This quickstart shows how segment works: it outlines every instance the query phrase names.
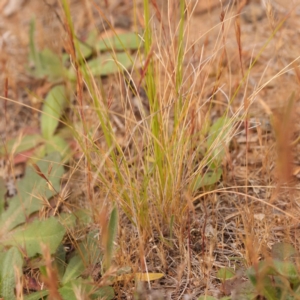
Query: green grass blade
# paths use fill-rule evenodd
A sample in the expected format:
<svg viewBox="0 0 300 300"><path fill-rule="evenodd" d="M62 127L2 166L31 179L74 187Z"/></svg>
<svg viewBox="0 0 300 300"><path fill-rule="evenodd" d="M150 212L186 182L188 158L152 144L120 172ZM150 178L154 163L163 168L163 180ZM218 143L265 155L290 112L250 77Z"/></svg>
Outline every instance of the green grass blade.
<svg viewBox="0 0 300 300"><path fill-rule="evenodd" d="M59 120L62 114L67 103L66 92L64 85L59 85L52 88L48 94L44 102L43 109L42 108L43 113L41 117L41 128L42 134L45 139L50 139L54 134L57 127L59 123Z"/></svg>

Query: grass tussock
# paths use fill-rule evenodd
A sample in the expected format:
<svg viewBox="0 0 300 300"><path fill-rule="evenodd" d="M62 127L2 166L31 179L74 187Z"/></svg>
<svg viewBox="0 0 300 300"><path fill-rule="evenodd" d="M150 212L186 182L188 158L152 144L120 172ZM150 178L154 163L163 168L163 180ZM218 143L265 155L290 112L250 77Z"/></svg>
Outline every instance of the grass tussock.
<svg viewBox="0 0 300 300"><path fill-rule="evenodd" d="M79 116L83 129L81 143L84 153L87 195L95 223L100 225L104 248L107 241L107 210L115 205L120 212L118 235L119 250L115 260L116 265L132 265L138 272L152 272L156 269L167 272L173 258L177 275L171 271L169 276L177 282L176 293L181 297L196 279L206 281L207 293L215 266L223 264L213 259L217 247L222 258L228 257L221 252L229 241L220 240L220 226L225 232L230 215L224 213L225 206L220 209L220 197L224 199L228 211L237 209L233 216L236 230L240 228L240 233L232 232L226 239L232 239L240 250L229 248L226 253L238 253L248 267L258 263L263 244L260 235L256 234L255 211L259 205L268 216L271 208L276 211L276 204L249 194L250 171L245 171L243 184L230 187L230 177L234 176L234 170L232 152L238 151L232 143L237 135L246 135L246 150L250 147L249 140L253 134L250 128L251 108L265 83L263 77L260 84L251 91L249 81L258 61L271 43L276 43L275 36L286 20L276 23L269 6L266 11L271 29L268 38L251 58L247 66L241 38L241 12L245 3L221 8L220 21L195 39L192 24L196 4L180 1L179 5L143 2L143 10L135 9L135 23L138 24L138 12L144 15L142 38L144 45L136 54L136 60L130 74L120 66L119 74L114 76L115 93L119 93L121 112L115 112L114 104L98 79L94 79L87 68L83 74L77 72L77 94ZM291 170L290 165L292 149L287 142L286 133L293 131L289 122L293 119L288 110L284 118L283 128L276 130L277 134L279 165L278 170L283 183L290 182ZM102 142L98 144L87 132L90 125L86 122L82 110L82 90L89 90L90 104L96 115L95 127L103 133ZM200 177L213 176L221 167L223 179L217 189L203 183L200 191L197 184ZM122 123L125 144L120 143L113 119ZM234 53L230 52L228 39L234 27L236 48ZM278 186L271 190L273 200L279 192ZM96 184L101 192L94 196L92 189ZM204 46L211 37L216 37L209 47ZM244 164L248 166L249 158L246 152ZM273 75L274 80L280 75L281 71ZM222 117L219 127L213 126ZM195 251L195 238L198 246L199 251ZM271 235L270 228L263 234ZM274 116L274 128L278 117ZM153 259L159 264L153 267ZM75 38L69 33L71 42ZM133 76L138 78L137 84ZM233 172L227 173L231 167Z"/></svg>

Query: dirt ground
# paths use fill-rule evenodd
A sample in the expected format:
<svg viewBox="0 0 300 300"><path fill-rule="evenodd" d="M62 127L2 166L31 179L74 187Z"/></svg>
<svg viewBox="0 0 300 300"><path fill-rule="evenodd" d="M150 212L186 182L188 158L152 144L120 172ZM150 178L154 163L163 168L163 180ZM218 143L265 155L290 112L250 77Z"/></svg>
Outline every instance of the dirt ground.
<svg viewBox="0 0 300 300"><path fill-rule="evenodd" d="M205 292L218 297L222 289L220 282L215 277L215 271L218 267L232 265L230 257L238 257L246 261L244 265L251 265L255 255L248 249L256 249L259 254L266 253L275 242L286 240L300 249L297 219L299 214L300 143L296 141L300 134L300 100L299 96L300 86L299 56L300 42L300 0L239 1L235 4L229 1L206 0L197 2L193 0L187 8L186 54L183 64L188 72L201 66L206 87L195 92L196 97L206 99L216 93L213 118L219 115L229 103L231 114L243 113L246 106L250 106L248 116L250 130L246 136L245 125L242 121L232 142L232 151L228 154L227 165L222 181L216 188L225 191L229 187L236 187L233 194L222 192L195 201L195 209L191 225L191 269L184 268L179 256L179 249L162 253L157 249L156 240L149 240L149 271L166 273L165 279L153 283L154 297L164 295L162 299L196 299ZM35 17L37 46L41 49L47 47L61 54L64 45L65 33L58 16L61 12L59 1L50 0L40 1L33 0L17 1L7 0L0 3L0 95L5 96L5 83L8 79L8 101L1 100L0 119L0 134L4 141L23 133L39 131L39 112L31 108L40 109L46 89L46 80L36 80L28 75L28 50L30 21ZM84 39L91 28L98 27L100 32L104 23L90 0L73 0L70 5L77 37ZM136 29L132 18L133 2L129 0L99 1L98 4L115 27L127 31ZM116 286L118 299L132 299L133 286ZM292 96L294 100L290 125L283 124L283 114ZM289 161L292 172L279 165L278 158ZM225 287L225 294L233 294L236 288L233 283ZM162 10L175 6L171 1L159 3ZM286 173L292 173L292 187L285 184ZM288 150L281 146L290 140L295 141L292 149ZM281 27L270 41L266 44L281 20L285 20ZM142 1L135 1L142 21ZM129 248L120 261L131 256ZM235 96L237 89L244 76L245 82ZM9 12L10 1L16 4ZM129 225L125 233L130 233L133 228ZM153 20L157 17L153 8ZM249 70L252 63L257 60L256 64ZM130 243L136 243L133 236ZM111 83L107 78L108 89ZM164 24L168 29L168 20Z"/></svg>

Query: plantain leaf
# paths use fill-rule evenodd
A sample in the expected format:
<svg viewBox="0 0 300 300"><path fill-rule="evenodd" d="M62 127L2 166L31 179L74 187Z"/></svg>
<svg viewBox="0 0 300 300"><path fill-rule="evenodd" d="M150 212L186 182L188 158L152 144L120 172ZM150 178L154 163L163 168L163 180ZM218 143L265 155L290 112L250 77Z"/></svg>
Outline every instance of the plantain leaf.
<svg viewBox="0 0 300 300"><path fill-rule="evenodd" d="M96 41L97 37L97 31L91 31L88 36L88 38L84 42L79 40L79 47L81 55L85 58L87 58L91 56L93 52L102 51L113 50L117 51L128 50L135 50L139 48L141 44L141 40L136 33L124 33L108 37L103 38L98 42Z"/></svg>
<svg viewBox="0 0 300 300"><path fill-rule="evenodd" d="M40 68L36 68L33 73L37 78L41 78L46 77L48 81L55 81L64 77L65 75L66 70L65 69L61 58L49 49L45 47L45 49L38 53L40 60L40 64L41 62Z"/></svg>
<svg viewBox="0 0 300 300"><path fill-rule="evenodd" d="M25 250L28 257L32 257L37 254L42 254L41 244L43 244L47 246L51 254L55 253L64 236L66 231L65 229L56 218L53 217L45 220L36 220L26 227L26 226L21 227L12 232L3 243L5 245L15 245Z"/></svg>
<svg viewBox="0 0 300 300"><path fill-rule="evenodd" d="M35 41L34 37L35 31L35 22L33 19L30 24L29 35L29 61L33 64L33 68L29 68L29 72L36 78L43 78L47 77L48 81L54 81L63 77L66 71L64 67L62 59L48 48L46 48L39 52L35 46Z"/></svg>
<svg viewBox="0 0 300 300"><path fill-rule="evenodd" d="M273 300L280 299L280 297L278 294L278 290L274 284L274 283L269 275L276 275L276 272L273 267L273 263L270 261L261 261L256 268L252 267L247 270L247 275L251 282L257 290L258 294L263 295L269 300Z"/></svg>
<svg viewBox="0 0 300 300"><path fill-rule="evenodd" d="M99 242L97 236L99 235L99 231L97 230L91 230L86 236L80 244L79 242L78 252L84 254L85 254L84 258L87 263L88 264L92 264L94 265L101 262L103 257L103 252L101 248L99 246Z"/></svg>
<svg viewBox="0 0 300 300"><path fill-rule="evenodd" d="M129 55L125 53L116 53L115 55L108 53L106 53L94 59L89 60L86 65L85 65L80 68L86 69L94 76L105 76L116 73L121 69L127 69L132 66L133 59L134 58ZM72 80L76 80L76 74L73 68L72 68L70 69L69 70L69 79Z"/></svg>
<svg viewBox="0 0 300 300"><path fill-rule="evenodd" d="M214 169L219 168L222 161L225 155L225 147L227 147L229 143L231 138L229 135L232 129L232 124L230 119L226 116L222 116L217 120L212 125L209 130L209 134L207 140L207 154L210 158L211 162L209 166L210 169Z"/></svg>
<svg viewBox="0 0 300 300"><path fill-rule="evenodd" d="M61 222L64 226L65 227L69 229L76 227L74 226L86 225L90 223L92 219L91 216L91 211L90 211L86 209L80 209L73 211L72 214L68 213L61 213L60 216L60 220Z"/></svg>
<svg viewBox="0 0 300 300"><path fill-rule="evenodd" d="M71 150L69 145L67 141L65 139L58 135L54 135L47 141L46 146L46 153L51 153L56 151L58 152L64 157L69 156L67 155L71 154Z"/></svg>
<svg viewBox="0 0 300 300"><path fill-rule="evenodd" d="M86 285L84 281L82 279L78 279L67 283L68 284L63 285L59 290L60 295L61 295L63 300L75 299L79 299L75 296L77 295L79 290L80 292L80 299L86 299L91 289L91 287ZM77 293L76 294L75 293L75 289Z"/></svg>
<svg viewBox="0 0 300 300"><path fill-rule="evenodd" d="M72 280L77 279L81 274L84 271L85 267L82 258L78 255L74 255L70 260L68 264L64 275L61 282L62 284L63 286Z"/></svg>
<svg viewBox="0 0 300 300"><path fill-rule="evenodd" d="M23 152L30 149L34 148L44 141L40 134L34 134L30 135L27 135L10 140L6 143L5 148L3 145L0 149L0 154L13 153L11 152L18 153Z"/></svg>
<svg viewBox="0 0 300 300"><path fill-rule="evenodd" d="M59 290L60 295L61 295L63 300L78 299L78 294L79 292L81 297L80 299L104 299L109 300L114 298L114 291L112 287L106 286L98 288L95 292L94 287L95 286L87 282L80 278L79 279L73 280L67 283L61 288ZM87 298L87 296L90 296L90 298Z"/></svg>
<svg viewBox="0 0 300 300"><path fill-rule="evenodd" d="M64 246L61 242L57 248L55 253L54 256L54 266L57 271L57 274L60 281L63 277L65 272L66 266L66 251ZM64 224L63 225L64 227Z"/></svg>
<svg viewBox="0 0 300 300"><path fill-rule="evenodd" d="M139 48L141 44L141 40L136 33L124 33L122 34L121 34L106 38L103 39L95 45L97 51L101 51L112 50L112 49L117 50L135 50Z"/></svg>
<svg viewBox="0 0 300 300"><path fill-rule="evenodd" d="M23 180L17 183L18 193L19 194L9 200L8 207L0 216L0 243L4 240L9 231L19 225L25 222L27 217L34 212L39 210L44 206L43 201L41 198L41 194L46 199L48 199L56 194L56 193L41 176L39 176L33 168L28 166L26 169L26 174ZM55 152L50 154L43 159L45 160L37 162L37 164L41 171L45 174L55 190L59 192L60 186L60 179L64 172L63 166L60 165L61 157L59 153ZM52 166L51 174L46 174L50 168Z"/></svg>
<svg viewBox="0 0 300 300"><path fill-rule="evenodd" d="M201 188L206 186L210 186L218 182L220 179L222 175L222 168L217 168L216 170L208 171L204 174L203 175L201 174L196 177L195 182L193 189L195 191L196 191Z"/></svg>
<svg viewBox="0 0 300 300"><path fill-rule="evenodd" d="M44 102L42 111L43 111L41 118L41 128L42 134L45 139L50 139L53 135L57 127L60 118L64 110L67 103L66 93L64 85L59 85L52 88L49 92Z"/></svg>
<svg viewBox="0 0 300 300"><path fill-rule="evenodd" d="M96 300L100 299L111 300L115 298L115 296L114 289L110 286L103 286L96 290L91 296L91 298Z"/></svg>
<svg viewBox="0 0 300 300"><path fill-rule="evenodd" d="M21 276L22 273L23 259L22 255L16 247L12 247L6 252L1 260L0 273L1 282L0 289L0 294L4 299L8 300L12 300L16 299L15 295L14 290L16 286L16 275Z"/></svg>
<svg viewBox="0 0 300 300"><path fill-rule="evenodd" d="M85 58L86 58L90 57L93 52L93 47L86 43L79 41L79 43L80 55Z"/></svg>
<svg viewBox="0 0 300 300"><path fill-rule="evenodd" d="M282 261L275 259L274 258L273 265L274 263L274 268L278 273L280 275L288 279L290 283L291 283L294 285L299 285L300 283L299 277L299 273L297 269L297 267L293 262L287 261Z"/></svg>
<svg viewBox="0 0 300 300"><path fill-rule="evenodd" d="M47 80L53 82L64 77L66 73L66 70L63 63L63 60L57 55L49 49L45 47L45 49L39 52L35 50L34 54L31 54L29 59L34 66L34 68L30 68L29 71L31 75L37 78L47 78Z"/></svg>
<svg viewBox="0 0 300 300"><path fill-rule="evenodd" d="M46 299L46 296L48 296L49 292L48 290L41 290L43 291L38 291L25 296L24 295L24 300L33 300Z"/></svg>
<svg viewBox="0 0 300 300"><path fill-rule="evenodd" d="M112 258L113 256L113 248L114 242L117 234L118 218L118 214L117 209L118 208L114 207L111 213L108 228L108 237L106 245L105 257L105 261L104 266L105 264L105 270L106 270L110 267Z"/></svg>
<svg viewBox="0 0 300 300"><path fill-rule="evenodd" d="M217 278L224 282L226 280L228 280L234 277L235 275L234 269L230 268L224 267L226 268L220 268L217 273Z"/></svg>

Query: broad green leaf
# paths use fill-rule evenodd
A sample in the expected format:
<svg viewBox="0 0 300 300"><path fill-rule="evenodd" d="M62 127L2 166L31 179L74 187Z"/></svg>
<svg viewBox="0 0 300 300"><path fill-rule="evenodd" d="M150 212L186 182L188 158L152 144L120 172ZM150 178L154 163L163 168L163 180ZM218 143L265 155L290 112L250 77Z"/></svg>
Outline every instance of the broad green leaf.
<svg viewBox="0 0 300 300"><path fill-rule="evenodd" d="M95 43L97 38L98 32L98 30L96 29L92 29L89 33L87 39L86 38L85 43L90 44L88 45L93 45L93 47Z"/></svg>
<svg viewBox="0 0 300 300"><path fill-rule="evenodd" d="M282 261L275 259L274 258L273 265L274 263L274 268L278 273L280 275L288 279L289 281L290 282L294 284L299 284L300 282L300 278L299 273L295 264L289 261Z"/></svg>
<svg viewBox="0 0 300 300"><path fill-rule="evenodd" d="M49 292L48 290L41 290L43 291L38 291L25 296L24 295L24 300L32 300L47 299L44 297L48 296Z"/></svg>
<svg viewBox="0 0 300 300"><path fill-rule="evenodd" d="M109 222L108 227L108 236L107 243L105 246L105 261L104 266L105 264L105 270L106 270L110 267L112 258L113 257L114 243L116 238L118 225L118 214L117 209L118 208L114 207L111 213Z"/></svg>
<svg viewBox="0 0 300 300"><path fill-rule="evenodd" d="M218 270L217 274L217 278L221 280L222 281L228 280L234 277L235 275L234 269L230 268L224 267L226 268L222 268Z"/></svg>
<svg viewBox="0 0 300 300"><path fill-rule="evenodd" d="M141 44L141 40L136 33L124 33L116 36L116 35L111 37L105 38L96 44L96 50L101 51L112 50L110 49L119 50L134 50L139 48Z"/></svg>
<svg viewBox="0 0 300 300"><path fill-rule="evenodd" d="M65 74L66 74L66 70L64 66L62 58L60 57L49 49L47 48L46 48L41 51L36 52L35 55L34 59L32 59L32 55L30 55L30 61L34 64L34 68L33 69L29 69L29 71L34 77L39 78L48 78L46 79L52 82L62 78L64 78Z"/></svg>
<svg viewBox="0 0 300 300"><path fill-rule="evenodd" d="M59 215L59 219L63 226L67 229L73 228L77 225L77 221L75 215L72 213L62 213Z"/></svg>
<svg viewBox="0 0 300 300"><path fill-rule="evenodd" d="M67 139L74 138L74 136L76 132L75 130L81 126L83 125L81 125L76 122L75 121L72 125L72 128L65 126L61 128L59 128L58 133L57 131L56 135L62 138Z"/></svg>
<svg viewBox="0 0 300 300"><path fill-rule="evenodd" d="M94 230L87 235L85 241L80 244L80 247L81 253L87 253L88 251L88 255L86 255L86 259L88 259L88 263L91 264L95 264L101 261L103 257L103 254L100 247L99 246L99 242L98 238L99 232L100 231Z"/></svg>
<svg viewBox="0 0 300 300"><path fill-rule="evenodd" d="M134 50L139 48L141 44L141 40L136 33L125 33L101 39L102 40L96 43L97 35L97 31L91 31L88 37L85 41L79 41L79 46L81 55L85 58L87 58L91 56L93 52L102 51L112 50L113 49L117 51L120 50Z"/></svg>
<svg viewBox="0 0 300 300"><path fill-rule="evenodd" d="M59 120L64 110L67 103L66 93L64 85L59 85L52 88L49 92L44 102L42 111L41 120L41 128L42 134L45 139L49 139L53 136L59 122Z"/></svg>
<svg viewBox="0 0 300 300"><path fill-rule="evenodd" d="M99 232L98 230L95 230L88 233L83 242L79 244L79 247L78 252L82 255L84 255L84 260L85 260L87 264L95 264L101 261L103 257L103 254L100 247L99 246L99 242L98 238Z"/></svg>
<svg viewBox="0 0 300 300"><path fill-rule="evenodd" d="M52 217L45 220L36 220L27 226L20 227L13 231L3 243L3 244L8 245L15 245L25 250L28 257L32 257L37 254L42 254L41 244L43 244L47 246L51 254L55 253L64 236L66 231L65 229L56 218Z"/></svg>
<svg viewBox="0 0 300 300"><path fill-rule="evenodd" d="M257 291L264 296L267 300L277 300L281 298L280 296L280 292L276 286L273 282L270 277L265 277L263 283L261 286L257 286L257 288L263 287Z"/></svg>
<svg viewBox="0 0 300 300"><path fill-rule="evenodd" d="M84 225L82 226L84 226L90 223L91 223L92 219L91 215L91 211L86 209L79 209L75 211L74 211L71 213L61 213L59 217L60 221L63 225L65 228L70 229L75 227L76 226Z"/></svg>
<svg viewBox="0 0 300 300"><path fill-rule="evenodd" d="M230 133L232 129L232 122L230 118L223 116L214 122L210 128L207 140L207 154L210 158L211 162L209 166L210 169L214 169L219 167L225 155L225 147L227 147L229 143L231 138Z"/></svg>
<svg viewBox="0 0 300 300"><path fill-rule="evenodd" d="M15 295L14 290L16 286L16 275L22 276L23 257L17 248L15 247L11 247L5 254L0 267L0 275L1 279L0 294L5 300L12 300L16 299Z"/></svg>
<svg viewBox="0 0 300 300"><path fill-rule="evenodd" d="M272 262L268 261L261 261L256 268L252 267L247 270L247 275L252 283L255 287L256 289L258 294L261 295L265 296L268 300L273 300L280 299L277 288L274 284L269 275L276 275L276 272L272 266Z"/></svg>
<svg viewBox="0 0 300 300"><path fill-rule="evenodd" d="M286 261L281 261L276 259L268 260L259 263L257 268L252 267L247 270L247 274L249 278L254 286L262 285L264 282L264 286L267 292L273 293L274 288L271 283L269 284L270 274L274 278L280 276L281 280L282 279L288 280L289 284L287 286L291 284L295 286L300 284L299 273L296 266L292 262ZM266 288L270 285L273 288L268 289Z"/></svg>
<svg viewBox="0 0 300 300"><path fill-rule="evenodd" d="M64 285L63 287L59 289L59 292L63 299L66 300L74 299L78 299L78 293L82 298L83 299L87 299L87 296L89 296L93 299L102 299L109 300L114 298L114 291L112 287L106 286L99 288L96 291L95 285L91 284L88 282L80 278L80 279L73 280Z"/></svg>
<svg viewBox="0 0 300 300"><path fill-rule="evenodd" d="M250 280L254 286L256 286L260 279L261 279L269 275L276 275L276 273L271 266L269 262L265 261L260 261L257 267L250 267L246 272L247 275Z"/></svg>
<svg viewBox="0 0 300 300"><path fill-rule="evenodd" d="M61 58L49 49L45 49L39 52L35 46L35 41L34 37L35 31L35 22L33 19L30 24L29 39L29 49L30 47L29 56L29 60L34 66L34 68L29 68L29 72L34 76L38 78L42 78L47 77L48 80L53 81L63 77L65 72L65 69Z"/></svg>
<svg viewBox="0 0 300 300"><path fill-rule="evenodd" d="M88 44L89 43L79 41L79 45L80 53L82 56L82 57L87 58L91 56L93 52L93 47Z"/></svg>
<svg viewBox="0 0 300 300"><path fill-rule="evenodd" d="M77 224L81 224L85 225L91 223L92 221L92 212L90 210L86 209L79 209L75 211L74 210L73 214L76 218Z"/></svg>
<svg viewBox="0 0 300 300"><path fill-rule="evenodd" d="M97 37L97 30L91 30L87 38L84 42L82 41L78 41L78 42L80 53L81 54L77 53L79 58L80 57L89 58L95 51L95 45L94 47Z"/></svg>
<svg viewBox="0 0 300 300"><path fill-rule="evenodd" d="M295 299L293 298L289 298L291 297L287 296L293 294L292 288L290 288L295 286L286 278L282 276L274 276L273 278L272 276L272 281L273 285L276 289L280 299Z"/></svg>
<svg viewBox="0 0 300 300"><path fill-rule="evenodd" d="M72 281L66 284L59 289L59 292L62 297L63 300L78 299L78 297L76 297L76 295L78 296L78 292L80 297L81 296L79 299L86 299L91 289L91 287L86 285L84 281L80 278ZM76 293L74 291L75 289Z"/></svg>
<svg viewBox="0 0 300 300"><path fill-rule="evenodd" d="M37 70L37 77L42 78L40 77L45 77L50 81L54 81L63 78L65 74L66 70L63 65L62 60L59 56L47 48L46 48L39 53L41 64L41 69Z"/></svg>
<svg viewBox="0 0 300 300"><path fill-rule="evenodd" d="M222 175L222 168L217 168L216 170L208 171L204 174L203 175L201 174L196 177L195 182L193 189L195 191L201 188L206 186L210 186L218 182L220 179Z"/></svg>
<svg viewBox="0 0 300 300"><path fill-rule="evenodd" d="M85 58L86 58L90 57L95 50L94 46L96 42L97 36L97 32L96 30L92 30L89 34L87 39L83 42L84 41L79 41L79 46L81 55Z"/></svg>
<svg viewBox="0 0 300 300"><path fill-rule="evenodd" d="M18 153L26 151L30 149L34 148L44 141L40 134L34 134L32 135L26 135L10 140L6 143L5 148L3 145L0 149L0 154L12 153L14 149L14 153Z"/></svg>
<svg viewBox="0 0 300 300"><path fill-rule="evenodd" d="M39 176L32 167L28 166L26 169L26 173L24 179L17 183L18 189L18 195L8 200L8 208L0 216L0 245L9 231L19 225L25 222L27 217L31 214L41 209L44 204L41 196L45 197L45 199L48 199L57 193L51 189L45 179ZM48 179L56 191L60 191L60 179L64 172L63 166L61 166L61 158L59 153L52 153L45 157L43 161L36 162L38 166ZM48 169L52 166L51 172L48 176Z"/></svg>
<svg viewBox="0 0 300 300"><path fill-rule="evenodd" d="M81 257L78 255L74 255L70 260L68 264L64 275L61 282L62 284L63 286L72 280L76 279L81 275L85 268L84 264Z"/></svg>
<svg viewBox="0 0 300 300"><path fill-rule="evenodd" d="M58 247L55 254L54 255L54 266L57 271L58 277L60 281L63 277L65 273L66 265L66 251L64 246L61 242Z"/></svg>
<svg viewBox="0 0 300 300"><path fill-rule="evenodd" d="M100 299L111 300L115 298L115 296L114 289L110 286L105 286L98 288L91 296L92 299Z"/></svg>
<svg viewBox="0 0 300 300"><path fill-rule="evenodd" d="M98 57L94 59L89 60L86 65L82 66L82 68L86 69L94 76L105 76L116 73L120 70L127 69L132 66L133 58L125 53L121 53L111 54L105 53L107 54L103 54ZM70 70L69 68L69 79L72 80L76 80L76 75L72 67Z"/></svg>
<svg viewBox="0 0 300 300"><path fill-rule="evenodd" d="M57 135L54 135L47 141L46 146L46 153L51 153L56 151L60 153L62 157L66 157L66 156L70 155L71 151L70 147L67 141L63 138Z"/></svg>

